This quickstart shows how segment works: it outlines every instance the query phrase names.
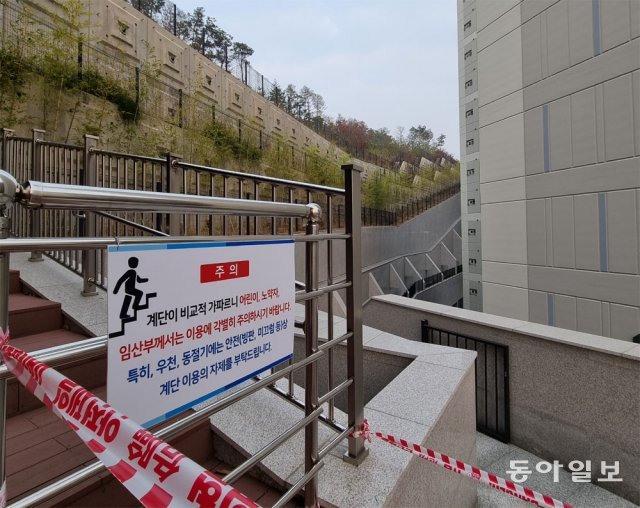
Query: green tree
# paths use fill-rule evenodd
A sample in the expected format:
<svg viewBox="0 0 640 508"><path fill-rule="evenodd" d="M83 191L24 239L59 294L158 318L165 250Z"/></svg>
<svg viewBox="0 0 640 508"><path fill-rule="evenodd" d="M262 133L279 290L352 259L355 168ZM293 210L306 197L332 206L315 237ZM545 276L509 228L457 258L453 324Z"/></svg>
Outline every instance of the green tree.
<svg viewBox="0 0 640 508"><path fill-rule="evenodd" d="M292 84L288 84L284 92L285 100L285 110L290 114L297 117L296 113L299 108L299 96L294 85Z"/></svg>
<svg viewBox="0 0 640 508"><path fill-rule="evenodd" d="M234 42L231 47L231 58L240 62L243 62L253 55L254 50L246 44L241 42Z"/></svg>
<svg viewBox="0 0 640 508"><path fill-rule="evenodd" d="M213 32L213 37L214 53L213 60L218 62L220 66L226 68L228 64L229 56L229 48L231 48L234 39L226 32L217 26Z"/></svg>
<svg viewBox="0 0 640 508"><path fill-rule="evenodd" d="M279 107L283 107L285 103L285 95L283 90L275 80L273 85L268 94L267 93L267 98L273 103Z"/></svg>
<svg viewBox="0 0 640 508"><path fill-rule="evenodd" d="M416 127L410 127L407 139L407 143L412 149L427 152L431 150L431 142L433 139L433 132L424 125L419 125Z"/></svg>

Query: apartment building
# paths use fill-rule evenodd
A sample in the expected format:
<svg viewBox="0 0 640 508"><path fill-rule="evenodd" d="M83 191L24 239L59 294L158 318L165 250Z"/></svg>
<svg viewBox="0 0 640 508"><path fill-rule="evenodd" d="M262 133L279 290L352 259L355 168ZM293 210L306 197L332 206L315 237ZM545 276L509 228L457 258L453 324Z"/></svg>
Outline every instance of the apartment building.
<svg viewBox="0 0 640 508"><path fill-rule="evenodd" d="M640 331L640 0L458 0L463 263L464 277L464 304L466 308L631 341Z"/></svg>

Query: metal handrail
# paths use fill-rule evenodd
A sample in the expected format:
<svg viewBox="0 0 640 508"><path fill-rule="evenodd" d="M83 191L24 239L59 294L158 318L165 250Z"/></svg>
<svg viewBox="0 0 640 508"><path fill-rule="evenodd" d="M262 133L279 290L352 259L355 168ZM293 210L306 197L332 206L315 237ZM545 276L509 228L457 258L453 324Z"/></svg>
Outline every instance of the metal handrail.
<svg viewBox="0 0 640 508"><path fill-rule="evenodd" d="M263 378L252 385L247 386L225 397L206 407L196 410L182 419L154 432L156 436L164 440L168 440L214 414L228 407L235 402L271 384L290 373L316 361L326 355L326 351L318 351L318 352ZM89 465L73 473L10 505L10 508L27 507L36 505L67 489L72 487L92 477L107 468L100 461Z"/></svg>
<svg viewBox="0 0 640 508"><path fill-rule="evenodd" d="M176 165L186 169L192 169L205 172L244 179L250 179L256 181L289 187L293 187L306 190L334 194L345 195L345 190L340 188L324 186L321 185L276 178L267 176L244 173L224 169L207 167L195 164L176 161Z"/></svg>
<svg viewBox="0 0 640 508"><path fill-rule="evenodd" d="M155 244L222 241L239 241L244 237L231 236L221 237L195 236L187 236L183 237L121 237L65 238L9 238L0 242L0 252L23 252L31 250L83 250L104 249L111 245ZM297 236L292 239L296 242L318 241L330 239L340 239L345 240L349 239L351 235L325 235ZM272 239L272 236L259 235L250 237L254 241Z"/></svg>
<svg viewBox="0 0 640 508"><path fill-rule="evenodd" d="M115 215L104 212L96 211L92 211L97 215L109 219L113 220L120 223L134 228L157 236L167 237L171 236L169 234L162 232L127 219L122 218Z"/></svg>
<svg viewBox="0 0 640 508"><path fill-rule="evenodd" d="M158 163L166 163L166 159L162 158L140 155L135 155L114 151L97 148L92 148L90 152L101 155L105 155L117 157L122 157L131 160L138 160L147 162Z"/></svg>
<svg viewBox="0 0 640 508"><path fill-rule="evenodd" d="M108 336L104 335L80 341L44 349L31 353L31 356L41 362L45 363L51 367L59 366L65 363L75 361L81 359L90 359L104 356L107 346ZM0 365L0 381L14 377L7 367L4 363Z"/></svg>
<svg viewBox="0 0 640 508"><path fill-rule="evenodd" d="M82 150L82 147L75 145L64 143L58 142L54 142L42 139L36 139L36 143L40 145L44 145L54 147L67 149L79 151ZM30 141L32 139L27 139ZM12 138L15 139L17 138Z"/></svg>
<svg viewBox="0 0 640 508"><path fill-rule="evenodd" d="M314 205L297 204L191 195L168 193L152 193L144 191L58 184L34 181L29 181L22 185L16 184L16 201L28 208L66 209L110 211L147 211L171 213L196 213L238 215L275 216L305 218L311 216ZM7 177L14 178L3 170L0 179Z"/></svg>
<svg viewBox="0 0 640 508"><path fill-rule="evenodd" d="M358 463L367 456L363 438L350 438L349 434L363 419L362 380L362 345L361 312L358 305L352 304L360 293L359 269L360 247L359 213L352 213L353 206L359 207L360 177L354 175L358 170L352 166L345 166L347 190L313 186L330 196L334 189L346 195L348 227L344 234L319 233L320 207L313 203L299 204L150 192L48 183L32 181L20 186L11 175L0 169L0 212L13 202L32 209L82 210L87 211L136 211L271 216L307 219L306 234L293 239L307 243L306 251L304 292L296 292L296 301L305 304L304 340L306 349L304 358L285 366L214 402L157 431L156 435L163 439L170 439L204 419L262 388L270 389L305 410L305 417L243 464L237 467L228 479L234 481L301 428L305 428L305 474L277 503L282 505L305 486L305 504L317 505L318 471L323 465L322 458L345 438L349 437L348 455L351 462ZM0 215L0 327L7 328L8 273L9 252L47 250L88 250L103 249L110 245L181 243L192 241L212 241L211 237L204 237L46 238L8 239L9 219ZM318 298L344 288L351 303L347 316L347 332L339 337L318 343ZM347 281L322 286L318 285L318 246L321 241L339 239L347 241ZM47 349L36 353L37 358L52 366L105 355L107 337L98 337L81 343ZM318 360L332 356L332 348L345 342L347 346L347 380L319 395L317 383ZM105 468L100 464L92 464L23 499L13 506L30 506L43 501L93 476ZM348 390L348 424L343 426L334 421L332 411L333 398ZM303 368L306 376L304 403L293 396L293 372ZM318 451L318 422L323 422L338 433L336 437ZM0 365L0 400L4 404L8 370ZM276 380L289 377L289 394L275 386ZM0 419L0 448L4 442L4 414ZM330 416L324 416L320 407L326 403L330 404ZM4 462L0 466L0 476L4 477ZM242 237L224 237L237 242ZM4 452L2 448L0 460L4 461Z"/></svg>

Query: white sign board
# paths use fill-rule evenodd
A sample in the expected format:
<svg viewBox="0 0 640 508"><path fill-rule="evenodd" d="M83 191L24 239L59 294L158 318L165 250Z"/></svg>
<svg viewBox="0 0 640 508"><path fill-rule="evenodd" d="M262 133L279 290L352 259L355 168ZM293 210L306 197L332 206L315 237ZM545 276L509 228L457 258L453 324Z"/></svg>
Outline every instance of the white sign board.
<svg viewBox="0 0 640 508"><path fill-rule="evenodd" d="M109 404L146 427L163 421L290 358L293 352L295 290L294 269L294 245L292 240L113 246L108 250L108 359L107 394Z"/></svg>

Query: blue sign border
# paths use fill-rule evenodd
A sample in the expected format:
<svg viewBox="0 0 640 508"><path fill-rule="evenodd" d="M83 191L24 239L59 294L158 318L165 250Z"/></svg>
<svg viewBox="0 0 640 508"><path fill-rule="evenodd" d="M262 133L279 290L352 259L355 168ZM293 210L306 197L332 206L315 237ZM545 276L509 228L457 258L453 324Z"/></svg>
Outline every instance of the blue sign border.
<svg viewBox="0 0 640 508"><path fill-rule="evenodd" d="M112 245L108 247L108 252L126 252L183 249L196 248L211 248L237 246L278 244L285 244L294 243L294 239L284 239L280 240L233 241L178 243L124 245ZM177 408L141 424L142 427L148 428L161 423L167 420L240 384L292 358L292 354L284 357L266 366L231 383L211 392Z"/></svg>
<svg viewBox="0 0 640 508"><path fill-rule="evenodd" d="M274 367L281 363L290 359L294 355L288 355L264 367L243 377L206 395L200 397L196 400L179 407L169 412L159 416L142 424L141 426L147 428L165 421L172 417L189 409L213 397L238 385L265 371Z"/></svg>
<svg viewBox="0 0 640 508"><path fill-rule="evenodd" d="M294 239L288 239L284 240L247 241L231 241L209 242L175 243L154 244L144 245L146 244L129 245L111 245L107 248L109 252L123 252L142 251L165 250L196 248L210 248L236 246L258 245L281 244L294 243Z"/></svg>

